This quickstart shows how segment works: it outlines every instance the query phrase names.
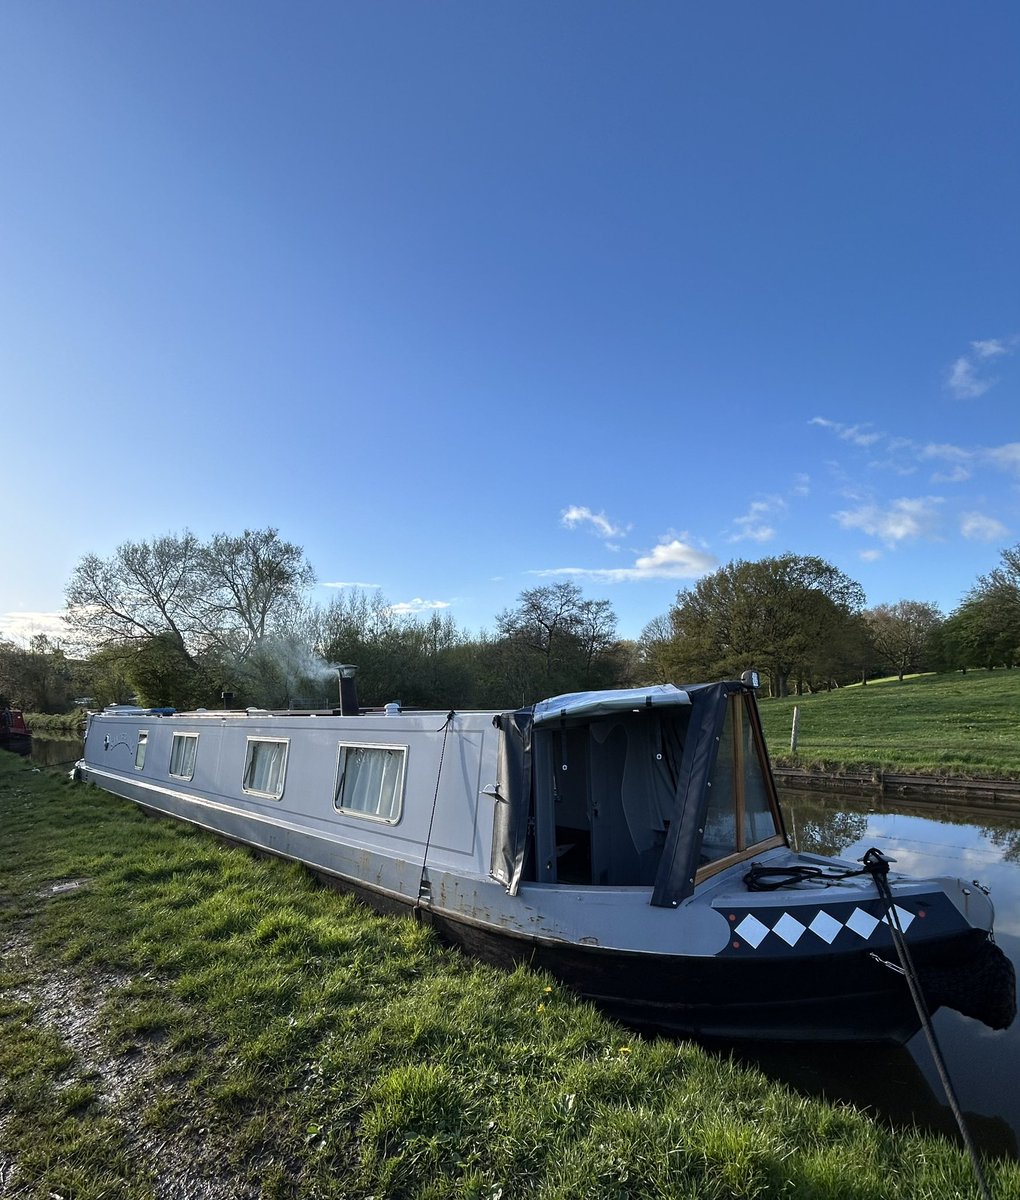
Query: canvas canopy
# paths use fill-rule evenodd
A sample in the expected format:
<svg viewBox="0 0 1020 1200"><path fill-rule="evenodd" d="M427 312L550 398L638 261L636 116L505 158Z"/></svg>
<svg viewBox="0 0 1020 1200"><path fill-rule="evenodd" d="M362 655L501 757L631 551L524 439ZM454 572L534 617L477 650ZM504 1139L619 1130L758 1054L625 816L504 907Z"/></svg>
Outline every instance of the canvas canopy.
<svg viewBox="0 0 1020 1200"><path fill-rule="evenodd" d="M566 694L538 702L533 709L533 722L536 727L553 722L575 718L590 718L609 715L616 712L663 706L682 706L692 704L688 692L671 684L664 684L643 688L589 691Z"/></svg>

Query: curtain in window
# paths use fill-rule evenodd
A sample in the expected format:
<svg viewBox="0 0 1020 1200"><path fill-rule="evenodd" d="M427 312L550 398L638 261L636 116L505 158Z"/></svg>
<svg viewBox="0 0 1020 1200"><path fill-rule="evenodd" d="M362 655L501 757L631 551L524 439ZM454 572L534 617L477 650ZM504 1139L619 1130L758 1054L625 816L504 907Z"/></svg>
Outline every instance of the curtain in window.
<svg viewBox="0 0 1020 1200"><path fill-rule="evenodd" d="M400 786L403 762L403 750L373 747L342 747L340 753L339 777L336 802L338 808L394 820L399 815L400 801Z"/></svg>
<svg viewBox="0 0 1020 1200"><path fill-rule="evenodd" d="M249 743L247 768L245 774L244 785L245 789L275 796L282 794L286 744L282 742L254 741Z"/></svg>
<svg viewBox="0 0 1020 1200"><path fill-rule="evenodd" d="M194 735L185 735L175 734L173 739L170 766L169 770L171 775L189 779L193 776L195 764L198 737Z"/></svg>

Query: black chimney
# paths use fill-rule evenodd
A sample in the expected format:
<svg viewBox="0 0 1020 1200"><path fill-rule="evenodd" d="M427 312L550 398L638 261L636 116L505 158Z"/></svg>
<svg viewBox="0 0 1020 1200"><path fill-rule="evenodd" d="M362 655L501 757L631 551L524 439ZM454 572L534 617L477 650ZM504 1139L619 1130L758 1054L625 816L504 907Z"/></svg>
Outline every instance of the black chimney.
<svg viewBox="0 0 1020 1200"><path fill-rule="evenodd" d="M336 668L338 672L339 684L340 715L347 716L359 715L360 710L355 679L356 667L348 664L338 664Z"/></svg>

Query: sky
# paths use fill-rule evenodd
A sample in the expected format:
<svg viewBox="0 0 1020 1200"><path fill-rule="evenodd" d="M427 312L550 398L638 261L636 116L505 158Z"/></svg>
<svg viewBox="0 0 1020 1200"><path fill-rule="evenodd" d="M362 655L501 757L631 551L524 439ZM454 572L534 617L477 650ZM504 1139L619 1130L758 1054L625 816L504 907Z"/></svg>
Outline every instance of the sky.
<svg viewBox="0 0 1020 1200"><path fill-rule="evenodd" d="M821 556L861 584L869 606L921 599L949 612L1020 536L1020 7L1011 0L871 4L437 0L68 2L15 0L0 7L0 636L58 635L66 583L83 555L187 529L202 537L270 526L303 548L319 579L311 599L324 605L344 586L377 590L401 612L449 614L468 633L485 629L527 589L568 580L615 607L621 636L635 637L701 577L732 561L790 553Z"/></svg>

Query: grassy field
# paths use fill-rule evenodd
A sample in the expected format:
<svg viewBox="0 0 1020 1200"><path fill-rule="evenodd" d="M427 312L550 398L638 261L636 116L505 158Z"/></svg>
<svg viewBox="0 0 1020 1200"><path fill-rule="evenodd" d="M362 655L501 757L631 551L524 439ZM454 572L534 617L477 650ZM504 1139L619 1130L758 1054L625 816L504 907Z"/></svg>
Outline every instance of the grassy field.
<svg viewBox="0 0 1020 1200"><path fill-rule="evenodd" d="M778 765L896 771L975 777L1020 778L1020 670L908 677L902 682L892 679L806 696L759 702L773 761ZM789 754L793 708L800 708L798 754Z"/></svg>
<svg viewBox="0 0 1020 1200"><path fill-rule="evenodd" d="M130 804L36 770L19 758L0 753L0 1195L21 1200L100 1200L388 1197L560 1198L791 1197L850 1200L974 1196L969 1164L957 1148L934 1136L889 1131L856 1111L805 1098L693 1045L639 1037L609 1022L538 973L500 973L443 948L413 921L382 918L314 883L297 866L254 858L179 824L149 820ZM1002 1162L987 1165L996 1197L1020 1197L1020 1167Z"/></svg>

